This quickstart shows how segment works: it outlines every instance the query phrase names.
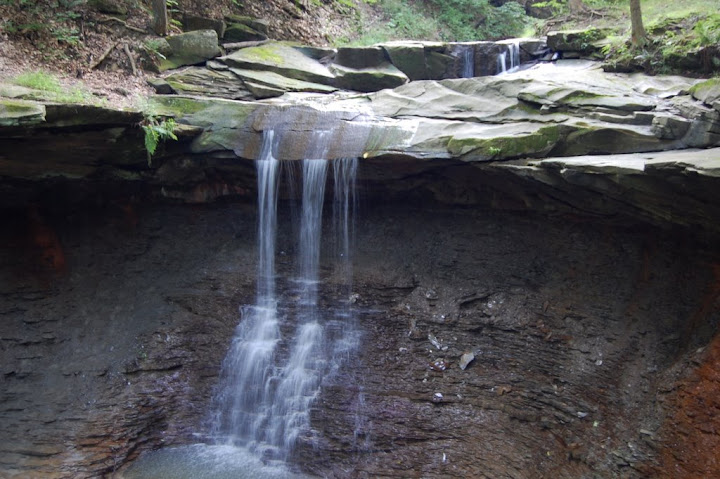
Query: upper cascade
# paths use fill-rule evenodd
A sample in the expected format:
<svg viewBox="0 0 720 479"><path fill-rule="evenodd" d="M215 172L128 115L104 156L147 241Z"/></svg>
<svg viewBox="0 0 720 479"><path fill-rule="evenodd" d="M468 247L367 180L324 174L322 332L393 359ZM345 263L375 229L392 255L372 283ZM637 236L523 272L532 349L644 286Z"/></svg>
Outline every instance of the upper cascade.
<svg viewBox="0 0 720 479"><path fill-rule="evenodd" d="M195 66L169 74L153 83L159 93L197 94L208 96L240 100L272 98L291 92L328 93L337 90L372 92L395 87L417 80L437 80L494 75L518 68L520 64L539 58L546 52L545 42L537 39L516 39L509 41L492 42L486 41L457 43L423 42L412 41L383 43L371 46L331 48L305 46L285 42L269 41L244 47L208 61L205 66Z"/></svg>

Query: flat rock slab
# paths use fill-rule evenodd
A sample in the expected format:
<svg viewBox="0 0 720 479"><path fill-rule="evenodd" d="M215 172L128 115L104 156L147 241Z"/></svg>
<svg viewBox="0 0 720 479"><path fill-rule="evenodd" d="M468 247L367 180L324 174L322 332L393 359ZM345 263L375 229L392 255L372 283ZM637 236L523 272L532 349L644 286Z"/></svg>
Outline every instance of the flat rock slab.
<svg viewBox="0 0 720 479"><path fill-rule="evenodd" d="M0 126L17 126L32 125L42 123L45 119L46 110L43 105L32 102L14 99L8 99L0 98Z"/></svg>
<svg viewBox="0 0 720 479"><path fill-rule="evenodd" d="M218 59L231 67L242 69L247 69L274 72L289 78L328 85L334 85L335 77L330 70L318 61L305 55L302 51L286 43L270 42L259 46L241 49L229 55Z"/></svg>
<svg viewBox="0 0 720 479"><path fill-rule="evenodd" d="M282 93L287 92L303 92L332 93L338 89L331 86L289 78L271 71L261 71L245 69L230 68L231 72L243 80L275 89ZM256 95L256 98L264 98L264 96Z"/></svg>
<svg viewBox="0 0 720 479"><path fill-rule="evenodd" d="M362 92L374 92L390 88L395 88L408 82L409 80L407 76L389 62L385 62L373 67L355 69L338 65L332 65L331 70L336 76L336 83L340 88Z"/></svg>
<svg viewBox="0 0 720 479"><path fill-rule="evenodd" d="M672 167L705 176L712 177L720 177L720 147L710 149L699 149L679 150L650 153L642 153L619 155L601 155L560 158L551 158L535 161L528 163L534 166L549 168L568 168L592 172L611 174L637 174L648 170Z"/></svg>
<svg viewBox="0 0 720 479"><path fill-rule="evenodd" d="M250 92L243 82L239 77L228 71L218 71L205 68L195 67L191 67L180 71L176 72L166 77L165 80L172 88L176 92L180 94L195 95L241 100L244 99L255 99L254 95Z"/></svg>

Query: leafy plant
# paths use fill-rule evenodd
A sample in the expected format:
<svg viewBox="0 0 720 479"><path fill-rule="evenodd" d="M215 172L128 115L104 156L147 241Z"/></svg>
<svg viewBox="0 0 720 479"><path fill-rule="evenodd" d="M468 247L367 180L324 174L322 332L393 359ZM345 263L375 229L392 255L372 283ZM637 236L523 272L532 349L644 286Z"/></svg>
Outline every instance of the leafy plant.
<svg viewBox="0 0 720 479"><path fill-rule="evenodd" d="M718 43L720 43L720 14L714 14L698 21L693 28L693 32L695 33L696 37L695 43L699 46L706 46Z"/></svg>
<svg viewBox="0 0 720 479"><path fill-rule="evenodd" d="M150 167L152 163L152 158L160 142L170 139L174 140L178 139L174 132L176 125L174 118L160 119L153 116L147 116L144 122L141 126L144 131L144 142L147 153L148 163Z"/></svg>

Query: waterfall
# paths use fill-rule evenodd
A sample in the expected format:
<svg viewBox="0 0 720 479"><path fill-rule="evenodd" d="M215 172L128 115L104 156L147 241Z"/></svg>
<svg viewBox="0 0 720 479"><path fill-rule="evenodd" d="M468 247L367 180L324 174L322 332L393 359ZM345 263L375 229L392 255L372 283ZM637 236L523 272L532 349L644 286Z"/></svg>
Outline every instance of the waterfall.
<svg viewBox="0 0 720 479"><path fill-rule="evenodd" d="M463 54L462 73L461 71L462 78L470 78L474 77L474 45L469 45L464 49Z"/></svg>
<svg viewBox="0 0 720 479"><path fill-rule="evenodd" d="M329 161L324 159L331 135L323 131L315 132L314 151L307 153L308 159L302 160L300 223L295 277L289 278L290 290L287 298L276 291L278 281L274 258L280 176L279 161L274 158L275 133L267 131L264 137L261 159L257 160L258 184L258 255L256 304L241 308L241 319L222 367L220 384L216 395L211 435L216 443L246 447L263 458L286 460L299 436L309 433L311 406L319 394L321 385L334 375L358 341L349 300L334 312L319 308L321 282L319 272L324 201ZM334 195L335 199L333 211L338 259L339 282L346 299L350 296L352 217L355 200L354 188L357 159L333 160Z"/></svg>
<svg viewBox="0 0 720 479"><path fill-rule="evenodd" d="M519 41L515 40L510 43L501 44L506 47L506 51L500 52L497 58L497 74L501 74L514 72L518 70L520 66L520 52Z"/></svg>
<svg viewBox="0 0 720 479"><path fill-rule="evenodd" d="M223 437L226 443L233 444L242 439L254 436L259 428L263 427L269 414L273 392L268 386L274 372L274 355L280 336L277 302L275 287L275 244L277 212L279 161L273 157L274 131L267 131L264 136L260 160L256 162L258 177L258 252L256 305L241 308L242 320L237 327L222 368L222 387L216 399L218 405L212 427L212 436Z"/></svg>
<svg viewBox="0 0 720 479"><path fill-rule="evenodd" d="M502 52L498 54L497 61L497 66L498 74L506 73L507 71L506 60L507 52Z"/></svg>

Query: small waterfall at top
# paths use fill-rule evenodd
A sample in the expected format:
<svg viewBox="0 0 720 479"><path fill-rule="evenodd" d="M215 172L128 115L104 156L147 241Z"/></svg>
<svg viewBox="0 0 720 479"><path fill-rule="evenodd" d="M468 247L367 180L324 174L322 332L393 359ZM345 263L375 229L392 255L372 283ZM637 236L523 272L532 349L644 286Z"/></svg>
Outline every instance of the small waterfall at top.
<svg viewBox="0 0 720 479"><path fill-rule="evenodd" d="M221 384L216 397L211 435L217 443L245 447L266 459L286 460L300 434L309 434L311 405L319 393L322 382L331 378L356 345L358 341L350 301L334 312L319 308L321 284L319 274L323 213L329 161L324 159L330 136L329 132L315 132L315 151L308 153L309 159L302 160L302 179L300 217L296 277L290 278L291 292L289 301L276 292L275 243L280 175L279 162L273 155L275 139L274 131L267 131L264 138L261 158L257 161L258 183L258 272L256 305L242 307L242 319L236 330L230 349L222 367ZM339 259L337 266L344 298L350 297L352 221L355 199L354 187L357 159L333 160L333 176L335 185L334 228Z"/></svg>
<svg viewBox="0 0 720 479"><path fill-rule="evenodd" d="M513 72L518 70L520 66L520 51L519 42L516 40L511 43L504 44L507 48L507 50L498 54L497 61L497 73L500 74Z"/></svg>
<svg viewBox="0 0 720 479"><path fill-rule="evenodd" d="M468 45L463 51L462 55L463 61L461 74L463 78L471 78L475 76L474 71L474 58L475 58L473 45Z"/></svg>

